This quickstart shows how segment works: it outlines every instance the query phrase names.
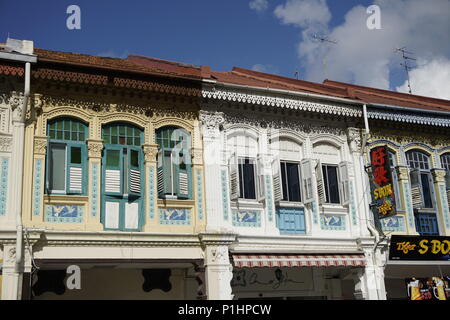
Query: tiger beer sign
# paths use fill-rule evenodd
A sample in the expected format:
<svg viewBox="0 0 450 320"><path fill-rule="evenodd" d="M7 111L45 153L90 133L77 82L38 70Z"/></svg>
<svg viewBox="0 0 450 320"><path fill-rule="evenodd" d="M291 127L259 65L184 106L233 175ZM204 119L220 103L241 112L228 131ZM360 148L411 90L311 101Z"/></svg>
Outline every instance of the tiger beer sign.
<svg viewBox="0 0 450 320"><path fill-rule="evenodd" d="M386 146L380 146L371 149L370 155L372 172L371 173L371 186L372 206L380 219L392 216L396 214L396 210L394 190L390 163L388 154L388 150Z"/></svg>

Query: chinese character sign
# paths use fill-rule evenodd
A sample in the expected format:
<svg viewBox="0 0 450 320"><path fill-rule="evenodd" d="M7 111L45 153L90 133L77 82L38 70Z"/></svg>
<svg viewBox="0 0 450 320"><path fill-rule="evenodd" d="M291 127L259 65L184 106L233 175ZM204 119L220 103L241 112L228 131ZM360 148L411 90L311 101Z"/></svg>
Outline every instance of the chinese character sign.
<svg viewBox="0 0 450 320"><path fill-rule="evenodd" d="M370 153L372 172L372 204L374 209L380 218L384 218L392 216L396 214L395 198L390 164L387 147L385 146L380 146L372 149Z"/></svg>

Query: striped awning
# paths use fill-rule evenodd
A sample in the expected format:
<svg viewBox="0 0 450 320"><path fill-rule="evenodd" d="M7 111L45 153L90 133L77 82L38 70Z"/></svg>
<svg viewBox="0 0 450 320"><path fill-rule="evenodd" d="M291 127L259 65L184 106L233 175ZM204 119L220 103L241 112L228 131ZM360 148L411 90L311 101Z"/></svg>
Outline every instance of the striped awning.
<svg viewBox="0 0 450 320"><path fill-rule="evenodd" d="M365 258L363 254L350 254L346 255L342 254L336 255L305 255L301 254L295 255L264 255L242 254L232 254L233 265L238 268L261 267L321 267L344 266L362 267L365 266Z"/></svg>

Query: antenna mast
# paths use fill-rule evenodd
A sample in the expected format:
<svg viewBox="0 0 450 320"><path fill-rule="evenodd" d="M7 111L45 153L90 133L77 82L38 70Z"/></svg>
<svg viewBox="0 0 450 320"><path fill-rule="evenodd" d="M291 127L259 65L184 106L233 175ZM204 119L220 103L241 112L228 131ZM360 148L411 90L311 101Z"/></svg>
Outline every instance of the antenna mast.
<svg viewBox="0 0 450 320"><path fill-rule="evenodd" d="M409 72L411 69L409 65L408 64L408 60L411 60L415 61L417 59L408 56L405 54L414 54L411 52L405 51L406 47L402 47L404 48L397 48L396 51L402 53L402 57L404 61L404 63L400 63L400 65L404 67L407 79L409 91L410 94L412 94L412 90L410 81Z"/></svg>
<svg viewBox="0 0 450 320"><path fill-rule="evenodd" d="M338 42L333 40L331 40L325 37L315 34L311 36L314 40L318 41L322 44L327 43L335 45L339 43ZM327 58L328 54L327 52L323 58L323 65L324 79L328 78L327 77Z"/></svg>

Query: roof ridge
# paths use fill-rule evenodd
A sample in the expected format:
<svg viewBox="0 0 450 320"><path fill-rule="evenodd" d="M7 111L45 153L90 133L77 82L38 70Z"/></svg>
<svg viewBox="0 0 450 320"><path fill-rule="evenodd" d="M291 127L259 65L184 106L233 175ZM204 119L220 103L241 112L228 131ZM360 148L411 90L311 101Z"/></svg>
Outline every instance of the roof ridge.
<svg viewBox="0 0 450 320"><path fill-rule="evenodd" d="M169 64L182 67L189 68L201 69L201 66L197 66L197 65L179 62L165 59L158 58L135 54L129 54L126 60L129 60L134 57L140 58L157 62Z"/></svg>
<svg viewBox="0 0 450 320"><path fill-rule="evenodd" d="M418 101L426 99L427 100L434 101L438 104L442 104L442 102L450 106L450 100L419 95L417 95L400 92L384 89L369 87L355 84L351 84L343 82L326 79L323 83L330 86L340 88L345 88L352 87L356 89L354 90L361 91L368 91L378 95L385 93L387 95L396 96L395 99L405 100L410 101Z"/></svg>

